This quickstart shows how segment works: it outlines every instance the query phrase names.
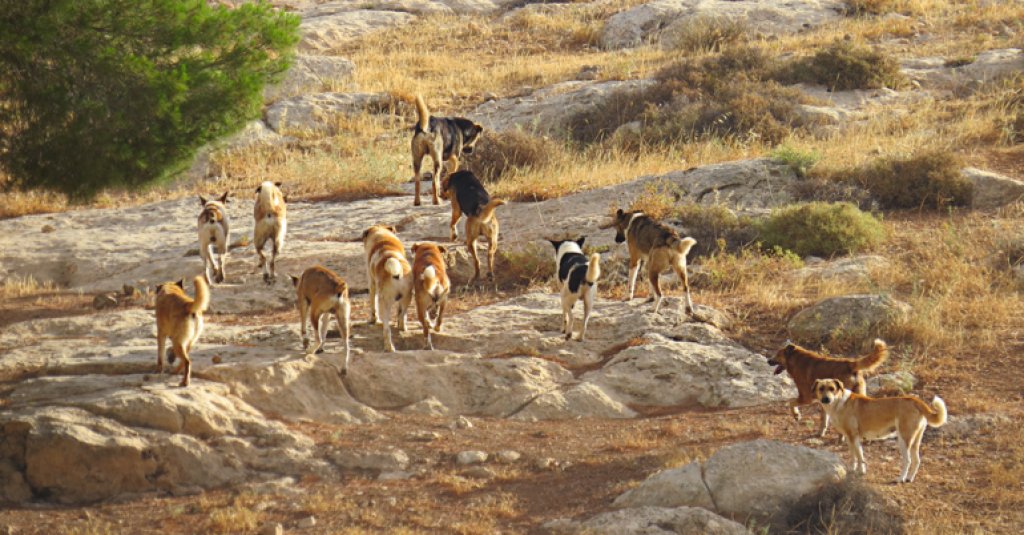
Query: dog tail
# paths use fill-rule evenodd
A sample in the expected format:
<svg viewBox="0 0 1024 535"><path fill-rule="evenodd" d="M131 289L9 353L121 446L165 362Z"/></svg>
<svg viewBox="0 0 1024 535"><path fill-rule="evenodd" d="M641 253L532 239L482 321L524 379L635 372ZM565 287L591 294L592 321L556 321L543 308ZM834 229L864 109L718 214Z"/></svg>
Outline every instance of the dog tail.
<svg viewBox="0 0 1024 535"><path fill-rule="evenodd" d="M488 222L493 216L495 209L499 206L503 205L507 203L507 201L500 199L492 199L488 204L483 207L479 215L479 219L484 222Z"/></svg>
<svg viewBox="0 0 1024 535"><path fill-rule="evenodd" d="M396 258L393 257L388 259L385 263L385 271L390 275L395 278L399 278L402 274L402 267L400 261Z"/></svg>
<svg viewBox="0 0 1024 535"><path fill-rule="evenodd" d="M429 125L430 113L424 100L421 95L416 95L416 105L418 116L418 127L420 131L427 132Z"/></svg>
<svg viewBox="0 0 1024 535"><path fill-rule="evenodd" d="M190 307L189 312L192 314L198 314L206 311L209 305L210 299L210 295L208 286L203 276L196 276L194 279L195 297Z"/></svg>
<svg viewBox="0 0 1024 535"><path fill-rule="evenodd" d="M925 413L925 417L928 421L928 425L932 427L939 427L945 424L947 420L947 408L943 399L936 395L931 404L931 411Z"/></svg>
<svg viewBox="0 0 1024 535"><path fill-rule="evenodd" d="M855 371L873 372L887 360L888 354L888 348L886 343L880 339L876 339L874 342L872 353L854 361L854 367Z"/></svg>
<svg viewBox="0 0 1024 535"><path fill-rule="evenodd" d="M437 274L434 266L427 266L423 271L420 278L427 284L424 285L428 288L432 289L437 279Z"/></svg>
<svg viewBox="0 0 1024 535"><path fill-rule="evenodd" d="M693 246L696 244L696 240L691 237L685 237L687 238L672 240L676 243L670 243L669 245L673 247L678 251L685 257Z"/></svg>
<svg viewBox="0 0 1024 535"><path fill-rule="evenodd" d="M586 276L586 282L591 285L596 283L600 275L600 253L592 253L589 258L589 264Z"/></svg>

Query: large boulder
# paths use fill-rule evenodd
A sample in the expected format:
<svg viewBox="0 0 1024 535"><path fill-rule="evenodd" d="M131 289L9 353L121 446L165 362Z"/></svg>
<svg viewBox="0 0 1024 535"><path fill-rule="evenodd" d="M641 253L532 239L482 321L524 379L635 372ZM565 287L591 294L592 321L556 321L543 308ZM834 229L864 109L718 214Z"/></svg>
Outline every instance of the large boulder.
<svg viewBox="0 0 1024 535"><path fill-rule="evenodd" d="M298 46L299 50L316 54L330 54L338 48L358 38L383 29L403 26L417 19L415 15L393 11L378 11L362 9L358 10L338 12L333 14L304 19L300 26L301 39Z"/></svg>
<svg viewBox="0 0 1024 535"><path fill-rule="evenodd" d="M851 295L828 298L800 311L791 318L788 324L789 333L791 338L802 345L817 346L824 344L842 347L864 347L877 337L884 337L889 330L906 322L909 318L911 306L886 295L868 295Z"/></svg>
<svg viewBox="0 0 1024 535"><path fill-rule="evenodd" d="M667 535L671 534L686 535L743 535L750 533L743 525L698 507L638 507L599 514L584 521L574 521L567 519L561 519L547 523L543 526L552 533L599 535Z"/></svg>
<svg viewBox="0 0 1024 535"><path fill-rule="evenodd" d="M349 80L355 71L355 65L350 59L333 56L322 56L299 54L283 80L277 84L264 88L264 101L270 102L310 93L319 93L333 89L336 84Z"/></svg>
<svg viewBox="0 0 1024 535"><path fill-rule="evenodd" d="M612 49L632 47L660 38L670 43L681 26L690 22L718 18L742 21L751 32L773 35L792 33L816 26L840 18L841 2L834 0L795 0L785 1L731 0L656 0L620 12L608 19L600 37L601 46Z"/></svg>
<svg viewBox="0 0 1024 535"><path fill-rule="evenodd" d="M964 168L961 173L973 184L973 193L971 207L977 209L989 209L998 208L1017 201L1024 198L1024 182L996 173L973 168Z"/></svg>
<svg viewBox="0 0 1024 535"><path fill-rule="evenodd" d="M965 84L978 84L1024 72L1024 50L1017 48L985 50L964 62L951 63L947 57L927 57L907 59L902 62L902 70L905 75L925 88L951 91Z"/></svg>
<svg viewBox="0 0 1024 535"><path fill-rule="evenodd" d="M692 506L706 508L724 516L739 519L755 518L763 522L779 521L779 515L785 513L788 505L826 485L843 480L846 475L845 467L834 453L769 440L757 440L730 445L719 450L703 463L695 463L655 474L635 488L616 498L615 507L635 508L647 506L668 507Z"/></svg>
<svg viewBox="0 0 1024 535"><path fill-rule="evenodd" d="M267 124L276 132L283 134L294 132L327 134L334 131L340 117L357 115L366 111L369 106L387 97L385 93L344 93L330 92L304 95L279 101L267 108L264 113Z"/></svg>

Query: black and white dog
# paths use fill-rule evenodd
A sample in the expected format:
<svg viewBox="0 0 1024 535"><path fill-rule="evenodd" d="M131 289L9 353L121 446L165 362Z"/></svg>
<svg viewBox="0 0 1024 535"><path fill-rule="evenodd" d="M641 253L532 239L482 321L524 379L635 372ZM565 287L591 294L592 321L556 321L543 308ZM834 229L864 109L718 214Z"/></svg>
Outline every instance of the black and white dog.
<svg viewBox="0 0 1024 535"><path fill-rule="evenodd" d="M571 339L573 328L573 319L572 310L577 300L582 298L584 306L583 323L579 338L580 342L584 340L588 323L596 295L596 283L600 275L600 256L597 252L588 257L584 255L581 248L585 240L584 236L575 241L569 240L562 241L548 240L555 247L555 261L559 282L561 286L561 299L563 315L563 324L562 331L565 335L566 340Z"/></svg>

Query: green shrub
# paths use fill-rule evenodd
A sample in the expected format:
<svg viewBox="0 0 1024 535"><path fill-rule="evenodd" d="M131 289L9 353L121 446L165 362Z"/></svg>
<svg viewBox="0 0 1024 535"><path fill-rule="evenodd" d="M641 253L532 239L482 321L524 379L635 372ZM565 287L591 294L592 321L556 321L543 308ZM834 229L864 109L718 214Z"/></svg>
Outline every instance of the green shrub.
<svg viewBox="0 0 1024 535"><path fill-rule="evenodd" d="M758 225L762 242L767 247L780 247L802 256L812 255L825 257L869 250L881 244L885 237L884 227L875 217L862 211L851 203L829 203L815 202L789 206L776 210Z"/></svg>
<svg viewBox="0 0 1024 535"><path fill-rule="evenodd" d="M794 61L786 68L781 70L777 76L780 81L791 83L800 82L824 85L831 90L876 89L884 87L897 88L906 85L906 79L901 72L899 64L894 58L866 47L847 41L837 41L836 43L808 58Z"/></svg>
<svg viewBox="0 0 1024 535"><path fill-rule="evenodd" d="M854 173L850 180L866 189L882 208L890 209L913 208L927 208L938 209L948 206L965 206L970 204L973 196L973 184L961 174L962 161L949 151L929 151L904 159L881 159Z"/></svg>
<svg viewBox="0 0 1024 535"><path fill-rule="evenodd" d="M517 171L522 172L541 167L562 158L562 146L550 140L517 130L488 133L477 144L472 154L468 156L467 161L478 176L485 182L492 182L511 172Z"/></svg>
<svg viewBox="0 0 1024 535"><path fill-rule="evenodd" d="M821 159L821 154L816 151L804 151L792 147L788 145L782 145L771 150L770 157L776 162L788 165L799 178L806 178L808 173Z"/></svg>
<svg viewBox="0 0 1024 535"><path fill-rule="evenodd" d="M0 138L0 161L17 186L60 190L74 199L87 199L105 187L139 187L160 178L189 159L198 147L236 130L261 113L263 84L277 78L288 68L298 36L299 17L281 12L266 3L244 3L234 8L212 7L204 0L57 0L8 2L0 19L0 122L7 131Z"/></svg>
<svg viewBox="0 0 1024 535"><path fill-rule="evenodd" d="M744 21L727 17L699 16L687 18L679 23L675 24L662 35L661 40L677 50L683 51L710 52L720 51L728 45L736 43L746 39L748 29Z"/></svg>

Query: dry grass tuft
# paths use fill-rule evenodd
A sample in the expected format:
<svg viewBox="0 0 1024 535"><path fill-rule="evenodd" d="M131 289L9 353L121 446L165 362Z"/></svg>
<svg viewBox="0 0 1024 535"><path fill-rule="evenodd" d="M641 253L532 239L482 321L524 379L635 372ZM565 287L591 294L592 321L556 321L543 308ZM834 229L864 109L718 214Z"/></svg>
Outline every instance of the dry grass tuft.
<svg viewBox="0 0 1024 535"><path fill-rule="evenodd" d="M786 532L826 534L845 534L868 535L884 533L894 535L907 533L904 518L880 493L867 484L856 478L848 477L842 482L828 485L816 492L811 493L792 505L785 515L784 526Z"/></svg>
<svg viewBox="0 0 1024 535"><path fill-rule="evenodd" d="M466 158L466 165L470 168L485 182L494 182L502 178L510 178L535 171L540 174L544 169L564 161L566 156L561 144L549 138L537 136L518 130L503 132L487 133L476 146L472 154Z"/></svg>

